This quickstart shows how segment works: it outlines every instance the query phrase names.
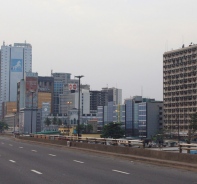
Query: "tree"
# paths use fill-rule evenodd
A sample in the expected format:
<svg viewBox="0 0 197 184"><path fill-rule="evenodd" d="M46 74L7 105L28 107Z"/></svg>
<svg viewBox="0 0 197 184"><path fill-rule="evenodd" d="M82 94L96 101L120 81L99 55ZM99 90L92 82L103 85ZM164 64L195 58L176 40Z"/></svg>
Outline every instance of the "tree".
<svg viewBox="0 0 197 184"><path fill-rule="evenodd" d="M124 135L124 131L121 127L121 124L119 123L112 123L114 122L110 123L104 126L103 129L101 136L103 138L113 138L117 139L118 138L122 138Z"/></svg>
<svg viewBox="0 0 197 184"><path fill-rule="evenodd" d="M190 116L191 120L188 128L188 136L187 143L190 144L192 139L195 135L195 133L197 130L197 113L195 113Z"/></svg>
<svg viewBox="0 0 197 184"><path fill-rule="evenodd" d="M92 129L93 131L93 126L91 124L87 124L86 126L85 124L85 133L91 133Z"/></svg>
<svg viewBox="0 0 197 184"><path fill-rule="evenodd" d="M9 128L7 123L3 121L0 121L0 132L3 132L4 130L8 130L8 128Z"/></svg>
<svg viewBox="0 0 197 184"><path fill-rule="evenodd" d="M58 124L59 126L62 125L62 120L60 119L58 119Z"/></svg>
<svg viewBox="0 0 197 184"><path fill-rule="evenodd" d="M53 125L57 125L57 118L58 117L54 116L52 121L53 123Z"/></svg>
<svg viewBox="0 0 197 184"><path fill-rule="evenodd" d="M46 118L44 124L45 122L45 125L49 126L51 123L50 119L48 117Z"/></svg>
<svg viewBox="0 0 197 184"><path fill-rule="evenodd" d="M79 129L79 133L81 133L84 129L84 124L80 124L78 129L78 125L77 124L76 129L77 134Z"/></svg>
<svg viewBox="0 0 197 184"><path fill-rule="evenodd" d="M166 135L167 131L166 129L161 129L159 130L158 130L156 134L154 136L153 135L151 139L159 144L159 147L164 145L163 142L164 144L164 139Z"/></svg>

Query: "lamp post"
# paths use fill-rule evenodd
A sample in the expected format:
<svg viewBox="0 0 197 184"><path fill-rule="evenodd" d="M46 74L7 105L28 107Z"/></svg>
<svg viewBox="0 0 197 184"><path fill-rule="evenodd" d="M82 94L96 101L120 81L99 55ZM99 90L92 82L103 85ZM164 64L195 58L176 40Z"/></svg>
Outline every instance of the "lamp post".
<svg viewBox="0 0 197 184"><path fill-rule="evenodd" d="M31 111L31 134L32 132L32 127L33 113L33 95L35 92L34 91L30 91L31 95L32 93L32 98Z"/></svg>
<svg viewBox="0 0 197 184"><path fill-rule="evenodd" d="M70 108L70 104L71 104L73 103L69 101L67 102L68 106L68 114L67 112L68 116L68 135L69 137L70 129L70 117L69 112Z"/></svg>
<svg viewBox="0 0 197 184"><path fill-rule="evenodd" d="M78 100L78 122L77 126L78 124L78 129L77 134L78 132L78 139L80 134L79 133L80 129L79 131L80 127L79 129L80 121L80 79L85 76L81 75L80 76L76 76L74 77L79 79L79 83L78 86L79 84L78 91L79 95Z"/></svg>
<svg viewBox="0 0 197 184"><path fill-rule="evenodd" d="M14 124L13 133L15 133L15 125L16 123L15 118L17 110L18 109L13 109L14 119Z"/></svg>

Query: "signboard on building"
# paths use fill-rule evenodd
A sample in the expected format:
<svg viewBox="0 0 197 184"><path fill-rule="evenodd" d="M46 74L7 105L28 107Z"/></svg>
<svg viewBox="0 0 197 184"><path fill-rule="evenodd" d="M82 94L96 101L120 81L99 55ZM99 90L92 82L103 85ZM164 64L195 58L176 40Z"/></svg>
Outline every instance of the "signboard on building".
<svg viewBox="0 0 197 184"><path fill-rule="evenodd" d="M69 83L68 86L70 91L73 90L77 90L77 84L73 83Z"/></svg>
<svg viewBox="0 0 197 184"><path fill-rule="evenodd" d="M32 97L33 99L33 108L37 108L37 103L38 99L37 101L38 85L38 78L36 77L28 77L27 75L26 80L26 101L25 103L27 108L31 108L32 106Z"/></svg>

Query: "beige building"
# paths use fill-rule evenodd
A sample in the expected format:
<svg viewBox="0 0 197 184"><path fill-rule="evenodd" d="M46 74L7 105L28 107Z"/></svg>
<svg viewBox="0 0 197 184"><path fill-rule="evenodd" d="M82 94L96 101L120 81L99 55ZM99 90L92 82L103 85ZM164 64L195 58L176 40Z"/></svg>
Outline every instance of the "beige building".
<svg viewBox="0 0 197 184"><path fill-rule="evenodd" d="M51 97L52 99L51 94L52 93L46 92L38 92L38 109L41 109L42 108L42 104L43 102L48 103L50 103L51 106ZM52 109L51 107L49 108Z"/></svg>
<svg viewBox="0 0 197 184"><path fill-rule="evenodd" d="M16 113L17 109L17 102L3 102L3 106L2 104L3 110L2 115L3 119L6 115L8 115Z"/></svg>
<svg viewBox="0 0 197 184"><path fill-rule="evenodd" d="M182 48L166 52L163 55L163 87L164 119L164 128L169 130L173 134L178 135L183 135L187 133L189 122L190 124L190 115L197 112L197 53L197 45L191 45L185 48L183 44Z"/></svg>

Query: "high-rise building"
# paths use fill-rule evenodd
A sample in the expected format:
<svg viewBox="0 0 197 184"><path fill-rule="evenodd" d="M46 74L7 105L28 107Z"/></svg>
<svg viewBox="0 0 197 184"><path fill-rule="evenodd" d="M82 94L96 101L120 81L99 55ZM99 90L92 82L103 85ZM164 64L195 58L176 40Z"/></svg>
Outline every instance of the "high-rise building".
<svg viewBox="0 0 197 184"><path fill-rule="evenodd" d="M90 110L93 111L97 111L97 107L100 106L106 106L108 102L108 92L104 91L90 91Z"/></svg>
<svg viewBox="0 0 197 184"><path fill-rule="evenodd" d="M10 45L5 45L5 43L1 46L0 57L0 66L1 70L0 75L0 119L2 119L2 103L4 102L8 102L13 101L11 102L16 102L17 98L17 83L22 79L24 79L25 73L26 72L31 72L32 70L32 47L30 44L26 43L14 43L14 46Z"/></svg>
<svg viewBox="0 0 197 184"><path fill-rule="evenodd" d="M190 121L190 115L197 112L197 82L196 78L197 64L197 45L190 44L189 47L184 47L184 45L179 49L166 52L163 55L163 87L164 109L164 128L169 130L171 134L178 134L178 136L187 132Z"/></svg>
<svg viewBox="0 0 197 184"><path fill-rule="evenodd" d="M69 73L53 73L51 74L54 78L54 91L53 102L54 104L53 109L53 113L52 111L53 115L55 115L60 114L59 106L60 102L60 95L63 94L64 85L67 85L70 80L70 78L71 74Z"/></svg>
<svg viewBox="0 0 197 184"><path fill-rule="evenodd" d="M115 102L115 104L122 104L122 89L114 88L115 87L110 88L106 87L101 89L103 90L102 91L108 92L108 102Z"/></svg>

